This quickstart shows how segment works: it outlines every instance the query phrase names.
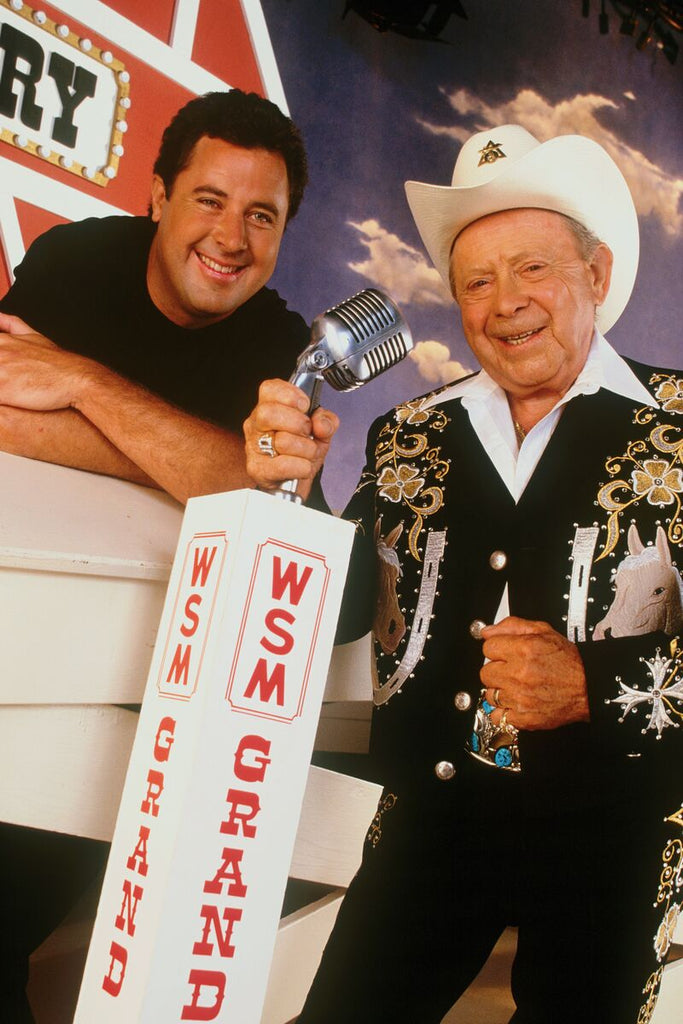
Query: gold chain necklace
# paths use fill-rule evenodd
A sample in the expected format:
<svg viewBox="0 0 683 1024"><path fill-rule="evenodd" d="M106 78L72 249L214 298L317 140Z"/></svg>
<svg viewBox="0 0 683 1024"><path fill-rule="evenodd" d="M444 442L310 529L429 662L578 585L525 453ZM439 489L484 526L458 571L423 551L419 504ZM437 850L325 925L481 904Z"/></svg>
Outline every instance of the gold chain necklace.
<svg viewBox="0 0 683 1024"><path fill-rule="evenodd" d="M527 432L523 428L517 420L513 420L514 428L518 446L522 447L521 446L526 436Z"/></svg>

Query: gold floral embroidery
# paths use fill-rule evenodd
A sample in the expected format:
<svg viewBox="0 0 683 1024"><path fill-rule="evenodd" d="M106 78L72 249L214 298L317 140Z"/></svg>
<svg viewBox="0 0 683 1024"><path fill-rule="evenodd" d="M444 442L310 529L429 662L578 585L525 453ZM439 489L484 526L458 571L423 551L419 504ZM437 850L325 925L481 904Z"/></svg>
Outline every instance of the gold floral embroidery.
<svg viewBox="0 0 683 1024"><path fill-rule="evenodd" d="M658 961L662 961L666 955L674 938L675 931L681 909L679 905L673 904L666 912L655 937L655 949Z"/></svg>
<svg viewBox="0 0 683 1024"><path fill-rule="evenodd" d="M646 1001L640 1008L637 1020L637 1024L650 1024L655 1008L663 972L663 967L660 968L651 974L642 992L646 997Z"/></svg>
<svg viewBox="0 0 683 1024"><path fill-rule="evenodd" d="M411 425L418 425L422 423L427 422L430 417L430 412L426 407L429 396L426 398L414 399L403 404L396 409L396 418L399 423L407 423Z"/></svg>
<svg viewBox="0 0 683 1024"><path fill-rule="evenodd" d="M654 905L663 907L663 917L654 939L654 946L657 958L660 963L664 960L672 943L676 926L681 910L681 899L683 887L683 837L676 837L667 842L662 855L662 865L657 896ZM682 807L670 816L666 820L683 827Z"/></svg>
<svg viewBox="0 0 683 1024"><path fill-rule="evenodd" d="M662 410L668 413L678 414L683 413L683 379L675 375L657 372L651 375L648 383L652 386L658 385L653 394L661 406ZM639 409L635 415L635 422L642 425L650 423L656 416L658 410L649 405Z"/></svg>
<svg viewBox="0 0 683 1024"><path fill-rule="evenodd" d="M624 455L611 458L606 462L606 468L610 475L618 478L602 486L597 495L599 505L608 512L607 535L603 550L595 561L599 561L611 553L616 546L619 535L619 518L631 505L645 497L650 504L661 507L672 506L672 513L667 532L670 542L677 544L683 541L683 524L681 517L683 486L683 440L674 437L681 434L681 430L668 423L656 427L650 432L648 440L637 440L629 444ZM628 470L627 461L633 465L628 476L623 471ZM656 457L667 454L668 459Z"/></svg>
<svg viewBox="0 0 683 1024"><path fill-rule="evenodd" d="M664 967L663 962L670 948L681 909L680 895L683 888L683 840L678 837L668 841L662 853L662 868L656 900L654 906L663 906L663 915L653 941L655 953L660 967L650 975L643 990L645 1001L640 1009L636 1024L649 1024L653 1015L658 996ZM666 820L683 828L683 804L680 809L672 813Z"/></svg>
<svg viewBox="0 0 683 1024"><path fill-rule="evenodd" d="M664 460L651 459L653 460L644 460L642 470L635 469L632 475L632 480L634 492L639 495L646 495L648 502L653 505L673 504L676 499L675 494L683 491L683 474L680 468L672 468L671 464Z"/></svg>
<svg viewBox="0 0 683 1024"><path fill-rule="evenodd" d="M382 826L383 815L394 807L398 798L394 793L388 793L379 800L377 811L366 836L366 841L371 843L372 847L376 847L383 835Z"/></svg>
<svg viewBox="0 0 683 1024"><path fill-rule="evenodd" d="M404 463L398 465L395 470L392 466L385 466L377 481L378 488L380 496L384 497L393 502L398 503L404 498L409 500L417 496L425 482L424 477L418 476L418 470Z"/></svg>
<svg viewBox="0 0 683 1024"><path fill-rule="evenodd" d="M441 447L430 443L427 432L409 432L406 428L429 423L429 431L442 432L449 420L440 409L427 407L428 398L406 402L395 410L393 423L389 422L381 429L375 452L378 476L376 481L379 497L395 503L402 502L414 516L408 535L408 549L417 562L421 560L417 542L424 526L424 519L438 511L443 503L443 489L438 485L448 472L450 464L441 457Z"/></svg>
<svg viewBox="0 0 683 1024"><path fill-rule="evenodd" d="M662 380L660 375L656 375L650 383L656 383L659 378L661 382L654 395L661 404L664 411L672 413L683 413L683 379L671 376Z"/></svg>

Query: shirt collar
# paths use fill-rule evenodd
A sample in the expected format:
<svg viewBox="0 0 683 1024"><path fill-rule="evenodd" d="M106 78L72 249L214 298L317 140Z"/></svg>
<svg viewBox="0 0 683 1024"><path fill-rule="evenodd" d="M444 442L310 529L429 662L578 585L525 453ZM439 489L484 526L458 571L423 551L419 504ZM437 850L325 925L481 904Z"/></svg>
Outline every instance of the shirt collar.
<svg viewBox="0 0 683 1024"><path fill-rule="evenodd" d="M625 361L596 328L584 365L575 382L557 405L563 405L579 395L592 394L603 388L623 397L632 399L639 404L657 408L656 402ZM465 405L479 401L486 403L504 398L504 390L483 369L478 373L457 381L431 396L425 403L426 408L457 398L466 399Z"/></svg>

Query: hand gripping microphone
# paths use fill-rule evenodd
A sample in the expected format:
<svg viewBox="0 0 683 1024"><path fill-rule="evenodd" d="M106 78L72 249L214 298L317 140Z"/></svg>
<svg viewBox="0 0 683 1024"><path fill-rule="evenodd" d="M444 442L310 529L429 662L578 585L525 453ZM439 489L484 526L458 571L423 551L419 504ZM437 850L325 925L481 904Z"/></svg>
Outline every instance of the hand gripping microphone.
<svg viewBox="0 0 683 1024"><path fill-rule="evenodd" d="M351 391L373 379L402 360L414 346L410 330L398 308L388 296L376 289L366 289L320 315L312 323L310 343L300 356L290 381L302 389L310 398L309 415L318 407L320 391L324 380L338 391ZM297 480L284 481L276 493L291 500L299 500L295 494Z"/></svg>

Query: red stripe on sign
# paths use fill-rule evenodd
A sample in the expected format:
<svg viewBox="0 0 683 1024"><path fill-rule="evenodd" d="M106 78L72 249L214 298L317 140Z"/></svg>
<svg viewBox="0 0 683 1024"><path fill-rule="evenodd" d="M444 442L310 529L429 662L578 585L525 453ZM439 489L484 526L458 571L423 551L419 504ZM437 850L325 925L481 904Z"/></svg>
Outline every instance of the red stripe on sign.
<svg viewBox="0 0 683 1024"><path fill-rule="evenodd" d="M264 96L264 86L262 82L248 29L239 0L201 0L192 59L211 72L246 91L254 91Z"/></svg>

